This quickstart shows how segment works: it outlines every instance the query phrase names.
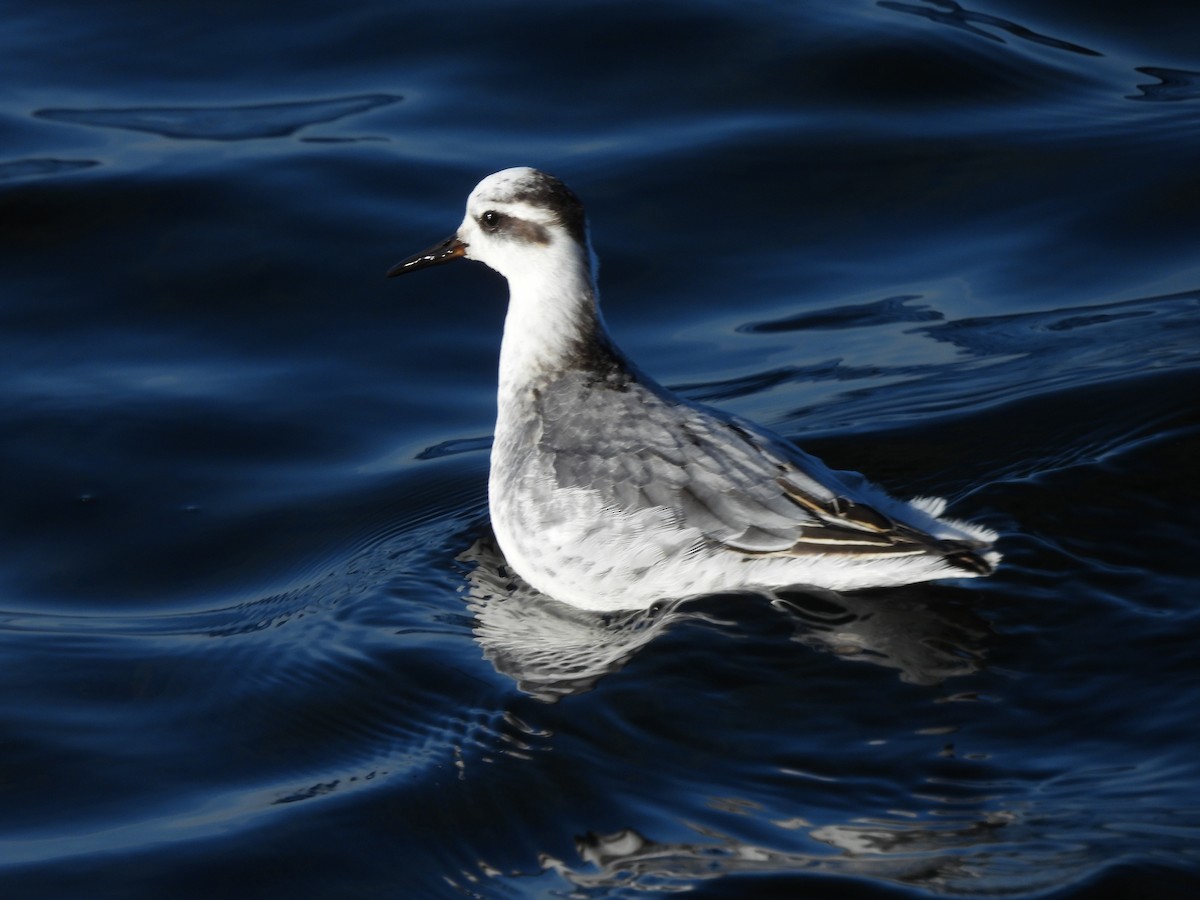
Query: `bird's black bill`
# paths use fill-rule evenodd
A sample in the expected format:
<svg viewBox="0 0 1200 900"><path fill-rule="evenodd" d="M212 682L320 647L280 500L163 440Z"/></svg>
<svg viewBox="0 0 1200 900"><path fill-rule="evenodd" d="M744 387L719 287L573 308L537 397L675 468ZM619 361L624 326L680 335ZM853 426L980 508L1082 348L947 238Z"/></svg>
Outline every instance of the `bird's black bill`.
<svg viewBox="0 0 1200 900"><path fill-rule="evenodd" d="M467 245L456 236L451 237L428 249L396 264L387 271L387 277L392 277L420 269L449 262L464 256Z"/></svg>

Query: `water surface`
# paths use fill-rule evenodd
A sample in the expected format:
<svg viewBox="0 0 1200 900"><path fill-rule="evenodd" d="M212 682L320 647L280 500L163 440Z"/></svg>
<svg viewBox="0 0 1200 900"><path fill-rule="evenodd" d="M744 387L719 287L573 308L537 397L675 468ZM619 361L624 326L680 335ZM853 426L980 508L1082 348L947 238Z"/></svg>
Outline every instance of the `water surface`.
<svg viewBox="0 0 1200 900"><path fill-rule="evenodd" d="M0 37L0 459L4 472L0 525L0 887L6 897L629 897L683 889L703 897L1190 896L1200 878L1200 686L1197 542L1200 366L1200 18L1177 4L878 2L329 4L17 3ZM773 426L838 467L861 470L899 494L936 494L1000 533L1005 562L994 577L840 595L716 596L648 614L595 618L544 601L513 580L489 538L485 485L505 287L496 275L466 264L386 282L387 266L451 232L470 188L492 170L522 163L558 173L588 202L610 327L627 352L666 385Z"/></svg>

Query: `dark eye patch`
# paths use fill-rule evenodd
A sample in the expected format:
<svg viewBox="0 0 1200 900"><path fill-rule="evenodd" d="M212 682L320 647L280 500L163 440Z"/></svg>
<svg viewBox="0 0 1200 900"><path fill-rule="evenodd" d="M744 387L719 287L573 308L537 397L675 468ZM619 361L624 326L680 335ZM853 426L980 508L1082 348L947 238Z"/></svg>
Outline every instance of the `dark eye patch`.
<svg viewBox="0 0 1200 900"><path fill-rule="evenodd" d="M546 245L550 243L550 237L547 229L536 223L520 219L512 219L509 224L508 231L514 238L528 243Z"/></svg>
<svg viewBox="0 0 1200 900"><path fill-rule="evenodd" d="M486 232L493 234L503 234L516 240L528 243L541 244L546 245L551 241L547 230L539 224L498 212L494 210L488 210L479 215L477 220L481 228Z"/></svg>

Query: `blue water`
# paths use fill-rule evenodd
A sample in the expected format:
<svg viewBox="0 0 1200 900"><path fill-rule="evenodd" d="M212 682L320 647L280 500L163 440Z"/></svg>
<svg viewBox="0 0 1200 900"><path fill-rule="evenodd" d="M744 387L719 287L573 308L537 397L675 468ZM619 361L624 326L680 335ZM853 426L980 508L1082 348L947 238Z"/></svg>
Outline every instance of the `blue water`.
<svg viewBox="0 0 1200 900"><path fill-rule="evenodd" d="M640 3L102 3L11 0L0 38L0 893L6 898L625 897L689 889L699 897L1191 896L1200 884L1200 415L1200 14L1193 5L975 0ZM480 177L518 163L558 173L588 202L611 330L630 355L667 385L774 426L837 467L862 470L900 495L936 494L1000 533L1005 562L993 577L847 595L719 596L649 615L599 619L557 608L513 582L489 541L485 484L505 286L495 274L467 263L387 282L387 266L449 234Z"/></svg>

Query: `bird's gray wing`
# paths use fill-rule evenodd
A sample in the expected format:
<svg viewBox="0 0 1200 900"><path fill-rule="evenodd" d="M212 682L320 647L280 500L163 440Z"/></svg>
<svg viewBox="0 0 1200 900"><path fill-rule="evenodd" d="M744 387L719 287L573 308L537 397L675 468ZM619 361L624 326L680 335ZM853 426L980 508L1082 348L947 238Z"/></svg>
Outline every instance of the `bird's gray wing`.
<svg viewBox="0 0 1200 900"><path fill-rule="evenodd" d="M682 524L698 529L709 543L746 554L907 554L930 551L930 537L899 524L867 504L852 499L853 486L786 441L750 423L634 384L621 391L605 391L599 411L590 396L561 388L547 395L555 399L543 412L545 422L540 449L553 468L553 478L559 486L583 488L597 493L605 504L629 513L648 508L668 508Z"/></svg>

